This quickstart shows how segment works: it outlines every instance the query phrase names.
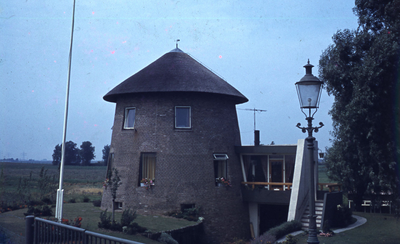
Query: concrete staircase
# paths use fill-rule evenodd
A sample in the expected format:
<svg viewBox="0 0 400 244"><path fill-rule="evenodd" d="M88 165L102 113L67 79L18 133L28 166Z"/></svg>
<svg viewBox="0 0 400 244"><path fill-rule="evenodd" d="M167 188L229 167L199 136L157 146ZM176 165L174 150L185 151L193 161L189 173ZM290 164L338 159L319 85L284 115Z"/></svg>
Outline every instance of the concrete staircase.
<svg viewBox="0 0 400 244"><path fill-rule="evenodd" d="M315 212L317 217L316 220L317 229L320 229L321 227L321 223L323 211L323 200L316 200L315 203ZM305 211L301 219L302 227L303 230L308 230L309 222L309 216L308 218L310 211L309 206L308 206Z"/></svg>

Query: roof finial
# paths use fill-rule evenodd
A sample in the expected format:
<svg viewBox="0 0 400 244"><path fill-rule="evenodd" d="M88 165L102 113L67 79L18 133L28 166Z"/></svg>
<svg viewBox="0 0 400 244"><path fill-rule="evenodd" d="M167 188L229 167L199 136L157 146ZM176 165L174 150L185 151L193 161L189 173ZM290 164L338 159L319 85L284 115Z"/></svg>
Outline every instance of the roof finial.
<svg viewBox="0 0 400 244"><path fill-rule="evenodd" d="M308 64L310 64L309 58L308 60Z"/></svg>
<svg viewBox="0 0 400 244"><path fill-rule="evenodd" d="M180 40L181 39L177 39L176 42L176 48L178 48L178 43Z"/></svg>

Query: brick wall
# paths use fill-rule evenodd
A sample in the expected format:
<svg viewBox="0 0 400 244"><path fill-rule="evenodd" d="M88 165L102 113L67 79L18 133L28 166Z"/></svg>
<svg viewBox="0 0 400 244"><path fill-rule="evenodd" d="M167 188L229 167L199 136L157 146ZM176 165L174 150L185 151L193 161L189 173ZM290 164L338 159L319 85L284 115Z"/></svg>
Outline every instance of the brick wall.
<svg viewBox="0 0 400 244"><path fill-rule="evenodd" d="M111 143L111 152L115 153L114 166L119 170L123 184L119 188L116 201L123 202L123 208L132 208L142 214L163 214L173 210L179 210L182 204L194 204L202 209L201 214L204 218L204 227L208 243L220 243L235 237L243 237L248 235L249 226L248 209L241 197L240 184L243 179L238 155L234 151L234 145L240 145L240 138L235 105L229 98L220 95L202 94L175 93L171 94L144 94L122 97L117 103ZM138 186L140 158L140 152L155 152L157 156L155 177L156 185L147 190ZM228 188L215 186L213 159L213 153L225 153L229 155L228 166L228 177L232 183L232 187ZM191 106L192 124L192 130L178 130L174 128L174 120L175 106ZM136 107L135 130L123 130L124 111L125 107ZM111 196L108 191L103 195L102 208L111 209Z"/></svg>

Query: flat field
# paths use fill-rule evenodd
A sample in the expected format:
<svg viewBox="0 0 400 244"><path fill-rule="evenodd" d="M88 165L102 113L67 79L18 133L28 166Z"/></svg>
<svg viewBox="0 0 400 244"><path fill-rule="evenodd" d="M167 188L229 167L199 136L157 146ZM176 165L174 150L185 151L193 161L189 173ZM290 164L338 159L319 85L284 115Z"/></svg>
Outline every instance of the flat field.
<svg viewBox="0 0 400 244"><path fill-rule="evenodd" d="M51 198L55 196L55 192L58 188L59 178L59 167L49 164L21 163L14 163L0 162L0 201L6 203L11 204L14 202L21 204L29 200L41 200L39 196ZM91 200L100 200L103 191L102 184L105 178L106 170L106 166L70 166L68 165L64 167L63 185L64 191L64 200L76 199L78 201L86 196ZM41 194L40 189L39 180L44 177L44 172L47 179L47 183L51 184L50 188L55 190ZM42 169L44 169L42 177L39 176Z"/></svg>

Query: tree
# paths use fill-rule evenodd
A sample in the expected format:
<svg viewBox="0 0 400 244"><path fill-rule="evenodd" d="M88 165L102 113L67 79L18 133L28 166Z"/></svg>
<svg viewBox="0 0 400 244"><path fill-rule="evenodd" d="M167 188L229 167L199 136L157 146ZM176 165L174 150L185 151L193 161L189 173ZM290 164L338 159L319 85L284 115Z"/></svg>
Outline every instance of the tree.
<svg viewBox="0 0 400 244"><path fill-rule="evenodd" d="M91 142L89 141L83 141L80 147L81 148L79 153L80 153L81 164L84 166L89 166L91 161L91 160L95 158L94 151L95 151L95 147L93 147Z"/></svg>
<svg viewBox="0 0 400 244"><path fill-rule="evenodd" d="M102 150L103 155L102 158L105 166L106 164L107 166L109 154L110 150L110 146L109 145L105 145L103 149Z"/></svg>
<svg viewBox="0 0 400 244"><path fill-rule="evenodd" d="M117 169L115 168L113 168L110 172L110 179L107 183L106 187L110 185L110 189L112 197L112 221L114 224L115 220L115 200L117 195L117 191L119 187L122 183Z"/></svg>
<svg viewBox="0 0 400 244"><path fill-rule="evenodd" d="M64 161L65 165L76 165L80 163L79 149L77 148L77 144L71 141L67 141L69 142L66 142L65 157ZM56 145L54 150L53 153L53 165L56 165L61 163L61 154L62 146L58 144L59 145Z"/></svg>
<svg viewBox="0 0 400 244"><path fill-rule="evenodd" d="M55 147L55 148L53 152L53 156L52 154L53 159L52 164L55 165L59 165L61 161L61 147L58 143Z"/></svg>
<svg viewBox="0 0 400 244"><path fill-rule="evenodd" d="M361 207L362 195L367 194L374 195L381 192L392 193L392 196L397 197L399 179L396 173L396 160L400 155L400 149L395 139L400 135L399 123L395 124L396 119L400 115L396 98L399 88L400 81L397 75L397 67L399 67L400 39L400 21L398 17L400 10L400 0L382 0L378 1L356 0L356 6L353 10L359 18L359 26L357 30L340 30L333 37L334 44L328 47L322 54L319 65L319 75L329 95L333 95L336 99L330 112L333 122L333 146L327 150L326 162L329 178L342 183L345 189L356 194L355 202L357 207Z"/></svg>

